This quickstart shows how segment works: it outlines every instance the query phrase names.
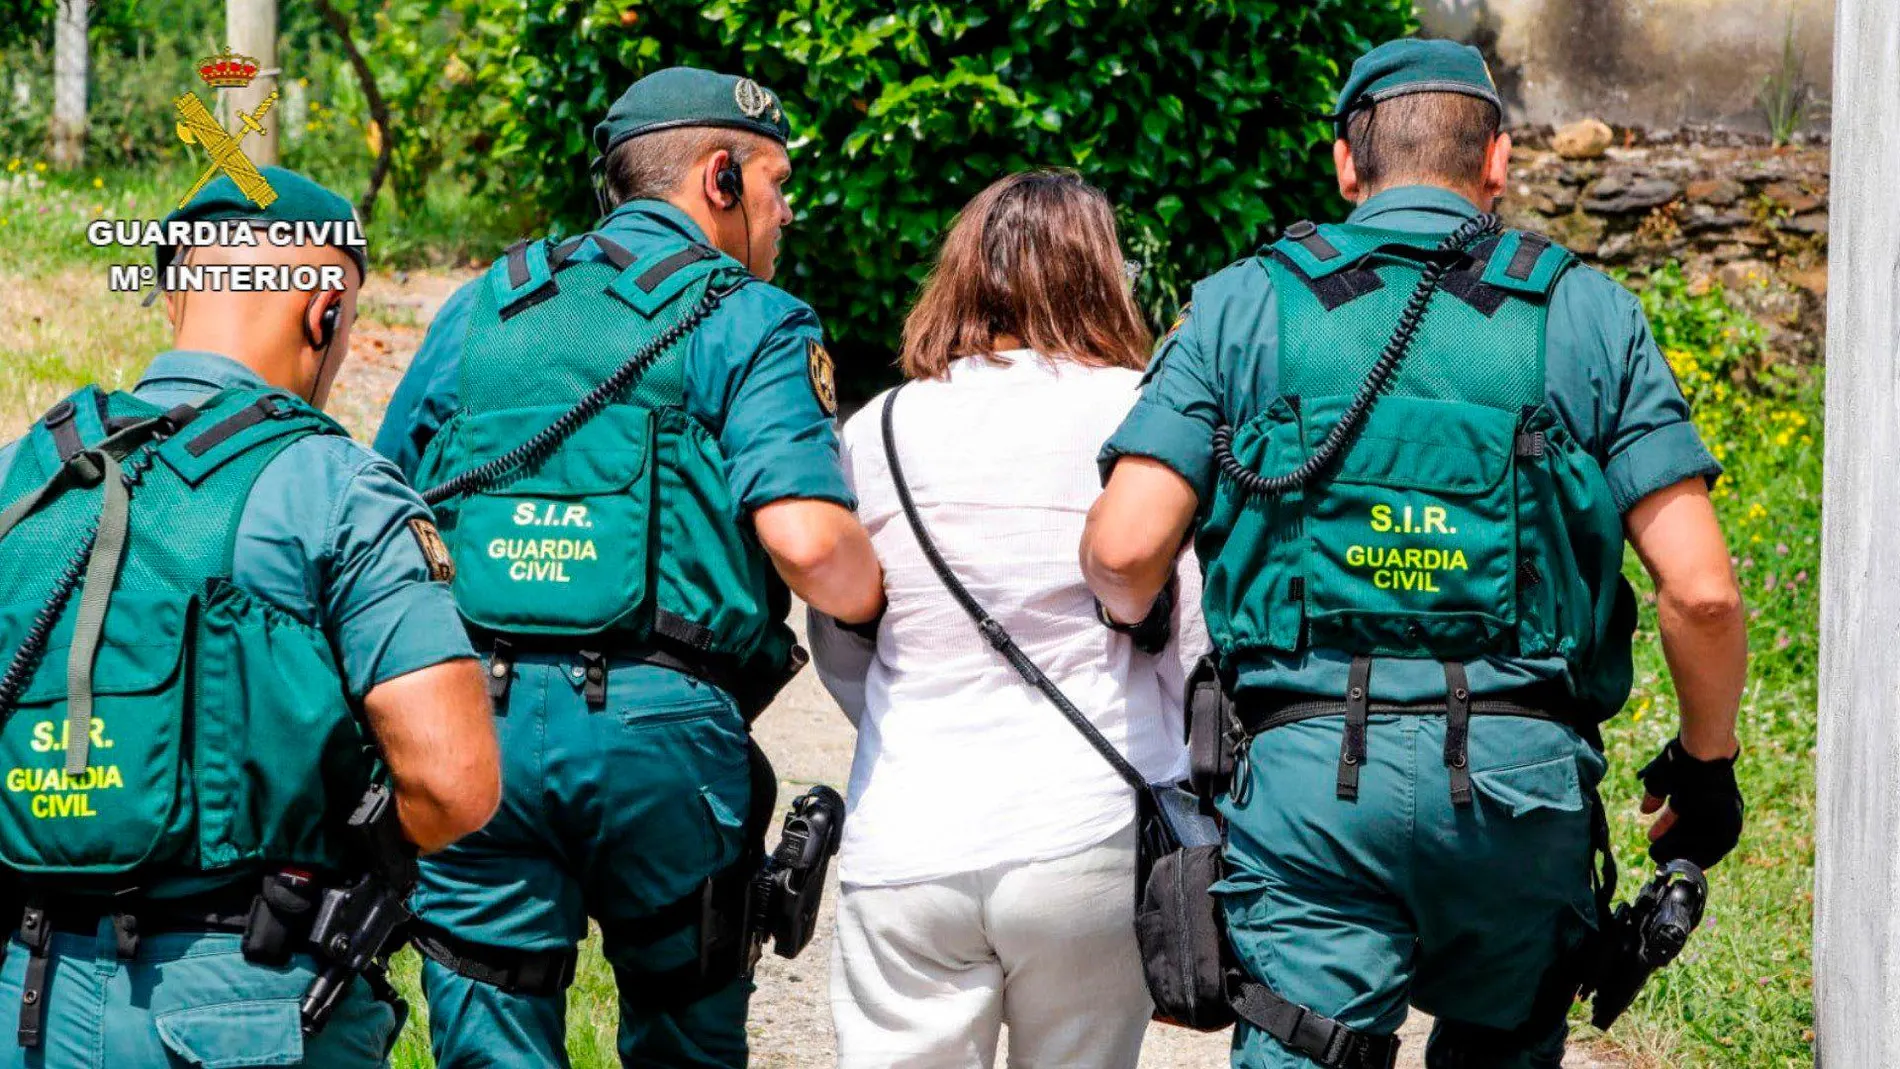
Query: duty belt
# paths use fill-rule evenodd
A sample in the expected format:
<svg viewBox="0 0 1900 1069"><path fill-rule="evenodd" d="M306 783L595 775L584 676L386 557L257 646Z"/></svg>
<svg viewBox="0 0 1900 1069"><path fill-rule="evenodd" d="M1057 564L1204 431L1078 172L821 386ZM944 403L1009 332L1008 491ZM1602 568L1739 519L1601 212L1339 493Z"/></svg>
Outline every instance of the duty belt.
<svg viewBox="0 0 1900 1069"><path fill-rule="evenodd" d="M513 680L516 658L527 653L573 659L581 672L583 696L591 709L605 708L607 675L612 660L659 666L691 676L732 695L748 725L762 713L785 684L807 664L810 656L802 647L793 646L786 668L776 676L754 675L721 659L672 644L626 642L607 637L566 637L505 635L488 632L472 632L475 647L487 658L488 694L498 710L502 708Z"/></svg>
<svg viewBox="0 0 1900 1069"><path fill-rule="evenodd" d="M1571 726L1600 749L1594 725L1584 726L1576 717L1557 712L1554 703L1527 704L1511 695L1478 699L1471 695L1463 663L1446 661L1443 666L1447 686L1444 700L1418 703L1374 702L1370 697L1371 657L1361 656L1352 659L1345 699L1292 700L1283 702L1239 700L1234 714L1247 738L1300 721L1343 714L1345 722L1336 781L1336 796L1349 802L1358 798L1359 771L1366 758L1369 720L1372 715L1445 716L1447 721L1443 758L1449 777L1453 805L1471 805L1472 791L1468 762L1469 725L1471 716L1509 716L1555 722Z"/></svg>

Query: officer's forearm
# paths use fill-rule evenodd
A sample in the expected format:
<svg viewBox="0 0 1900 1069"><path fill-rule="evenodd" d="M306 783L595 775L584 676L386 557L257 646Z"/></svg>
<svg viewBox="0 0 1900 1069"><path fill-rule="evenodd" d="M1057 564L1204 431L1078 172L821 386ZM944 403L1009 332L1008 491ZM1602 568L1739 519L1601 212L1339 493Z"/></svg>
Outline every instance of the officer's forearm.
<svg viewBox="0 0 1900 1069"><path fill-rule="evenodd" d="M862 624L876 618L884 609L883 574L868 534L852 512L833 502L794 499L770 503L758 509L753 516L755 531L782 579L808 605L847 624Z"/></svg>
<svg viewBox="0 0 1900 1069"><path fill-rule="evenodd" d="M1187 482L1164 465L1147 457L1129 456L1118 461L1104 491L1089 511L1080 551L1082 567L1087 584L1113 620L1126 624L1142 620L1169 579L1195 512L1197 497Z"/></svg>
<svg viewBox="0 0 1900 1069"><path fill-rule="evenodd" d="M1739 704L1745 683L1747 656L1746 622L1739 590L1732 584L1716 583L1697 591L1683 591L1664 587L1658 590L1659 629L1666 658L1679 700L1682 744L1691 756L1705 760L1733 756L1738 748L1736 725Z"/></svg>
<svg viewBox="0 0 1900 1069"><path fill-rule="evenodd" d="M439 664L387 680L371 689L364 699L365 712L390 771L400 821L405 834L424 854L438 849L482 827L498 806L500 797L499 757L484 677L476 660L464 659Z"/></svg>

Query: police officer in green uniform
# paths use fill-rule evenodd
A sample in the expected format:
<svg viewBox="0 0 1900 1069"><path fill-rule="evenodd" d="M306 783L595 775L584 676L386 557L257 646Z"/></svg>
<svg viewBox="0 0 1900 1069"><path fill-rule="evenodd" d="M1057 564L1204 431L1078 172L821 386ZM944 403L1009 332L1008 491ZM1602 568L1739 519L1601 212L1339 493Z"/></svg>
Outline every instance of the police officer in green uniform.
<svg viewBox="0 0 1900 1069"><path fill-rule="evenodd" d="M88 387L62 401L0 455L0 715L7 790L0 794L0 854L14 935L0 973L0 1010L16 1028L0 1046L0 1065L155 1067L183 1065L381 1066L404 1017L400 1005L353 976L319 1029L305 1004L333 959L312 947L315 907L326 891L352 886L369 860L341 829L375 781L392 783L399 829L413 846L433 850L482 825L500 798L499 767L483 680L454 608L430 514L391 466L319 412L345 353L366 260L362 247L274 247L264 237L271 222L349 222L349 202L291 171L262 169L277 197L262 209L222 176L169 219L247 223L257 243L191 247L179 258L228 279L225 288L166 294L175 340L128 393ZM342 288L234 290L228 282L305 270Z"/></svg>
<svg viewBox="0 0 1900 1069"><path fill-rule="evenodd" d="M376 444L426 488L459 564L456 599L487 660L504 758L504 804L489 827L426 863L416 899L435 1054L441 1066L564 1064L565 989L589 917L598 922L620 994L619 1056L628 1066L743 1066L749 969L731 954L745 899L730 893L753 875L776 784L748 742L747 724L803 660L786 627L787 589L844 621L869 621L882 609L881 573L837 463L832 367L809 307L769 284L788 210L782 189L791 171L779 98L749 79L677 67L645 77L622 95L593 133L604 180L604 216L587 235L519 244L446 303L394 399Z"/></svg>
<svg viewBox="0 0 1900 1069"><path fill-rule="evenodd" d="M1280 240L1198 284L1186 317L1162 342L1138 403L1101 455L1107 489L1092 513L1082 552L1088 577L1111 619L1142 619L1191 529L1206 573L1205 613L1244 740L1227 796L1226 878L1216 887L1240 964L1268 993L1241 1007L1236 1066L1389 1066L1408 1002L1437 1018L1427 1065L1497 1067L1560 1065L1574 952L1599 921L1591 886L1598 783L1605 770L1596 724L1618 711L1630 692L1634 601L1620 571L1625 536L1655 581L1661 636L1681 706L1680 736L1644 771L1654 859L1714 864L1736 844L1743 812L1732 769L1747 647L1740 598L1706 489L1718 473L1633 295L1539 235L1497 229L1486 212L1506 187L1510 151L1493 82L1476 51L1447 42L1397 40L1356 62L1337 106L1339 189L1356 207L1343 225L1295 224Z"/></svg>

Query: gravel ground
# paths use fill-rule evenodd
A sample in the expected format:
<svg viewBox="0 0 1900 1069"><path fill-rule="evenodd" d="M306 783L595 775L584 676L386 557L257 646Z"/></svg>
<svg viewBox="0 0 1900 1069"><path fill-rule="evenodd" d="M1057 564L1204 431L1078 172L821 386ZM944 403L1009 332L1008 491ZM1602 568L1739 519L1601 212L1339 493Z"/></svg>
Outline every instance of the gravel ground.
<svg viewBox="0 0 1900 1069"><path fill-rule="evenodd" d="M351 356L340 378L330 411L364 441L373 433L395 387L440 304L470 273L429 272L376 277L364 293L362 319L353 337ZM835 1050L827 998L832 915L828 907L822 914L817 936L799 959L789 961L768 953L761 963L750 1023L756 1069L813 1069L835 1063ZM809 669L796 679L757 723L756 734L779 772L781 809L813 784L823 782L842 789L849 772L855 733ZM1227 1065L1228 1033L1200 1034L1169 1026L1151 1025L1143 1052L1141 1069L1217 1069ZM1423 1040L1430 1029L1430 1019L1415 1013L1402 1030L1401 1069L1423 1069ZM1572 1069L1622 1069L1628 1063L1598 1045L1573 1043L1564 1063ZM794 611L794 623L802 632L803 610ZM830 893L836 895L835 872Z"/></svg>

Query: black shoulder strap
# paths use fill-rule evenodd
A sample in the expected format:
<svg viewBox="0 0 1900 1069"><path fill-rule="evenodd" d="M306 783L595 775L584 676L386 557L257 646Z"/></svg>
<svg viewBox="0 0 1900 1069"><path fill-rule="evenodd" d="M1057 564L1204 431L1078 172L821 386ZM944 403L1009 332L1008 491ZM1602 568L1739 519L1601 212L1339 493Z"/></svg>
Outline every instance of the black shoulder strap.
<svg viewBox="0 0 1900 1069"><path fill-rule="evenodd" d="M1103 758L1137 793L1147 790L1147 780L1115 748L1050 679L1024 653L1009 634L974 598L957 578L926 531L903 474L894 441L893 408L901 386L890 391L882 410L882 439L893 483L907 520L929 564L947 590L971 618L984 637L1030 685L1040 691Z"/></svg>

